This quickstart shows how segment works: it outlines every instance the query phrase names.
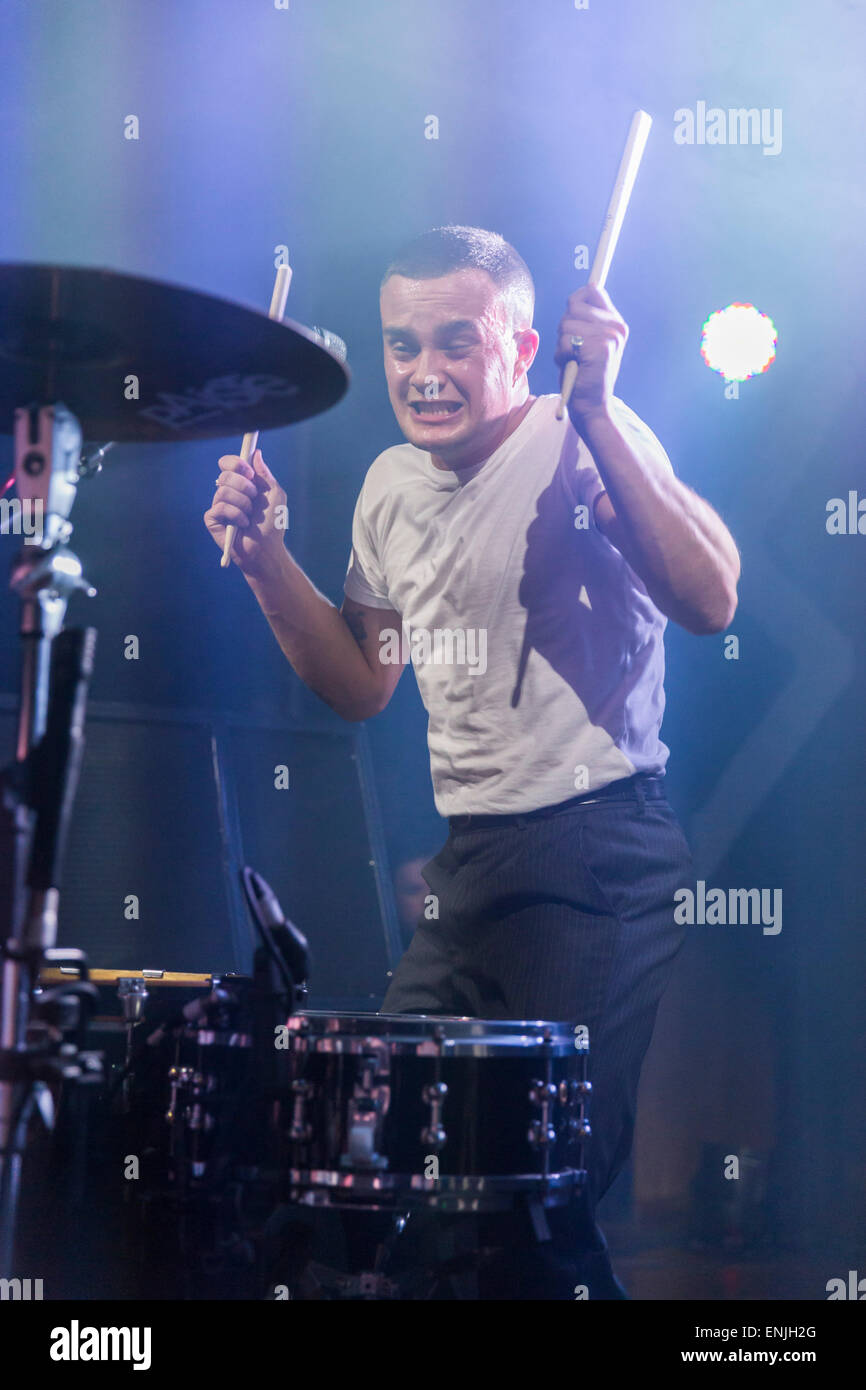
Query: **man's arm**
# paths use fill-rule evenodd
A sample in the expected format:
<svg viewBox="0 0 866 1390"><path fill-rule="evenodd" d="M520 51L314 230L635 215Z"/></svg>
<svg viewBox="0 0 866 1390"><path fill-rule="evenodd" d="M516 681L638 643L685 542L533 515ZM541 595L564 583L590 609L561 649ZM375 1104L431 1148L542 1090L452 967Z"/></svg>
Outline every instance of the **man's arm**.
<svg viewBox="0 0 866 1390"><path fill-rule="evenodd" d="M658 454L652 435L643 440L606 412L582 420L581 431L607 490L597 498L595 513L599 527L643 581L654 603L667 616L693 634L712 634L727 628L736 610L740 562L737 548L727 528L711 506L672 474Z"/></svg>
<svg viewBox="0 0 866 1390"><path fill-rule="evenodd" d="M275 518L287 498L257 450L252 467L235 455L220 459L221 474L214 502L204 520L220 549L229 521L239 527L232 555L247 580L285 656L303 682L345 720L358 721L371 717L385 708L402 673L403 664L380 662L379 632L387 627L402 632L400 616L392 609L373 608L346 598L340 611L316 588L285 547L285 532L277 529Z"/></svg>
<svg viewBox="0 0 866 1390"><path fill-rule="evenodd" d="M401 617L392 609L373 608L346 597L340 610L319 592L286 549L280 569L265 579L251 577L248 582L283 652L300 679L340 716L349 721L365 720L381 712L388 703L403 671L402 663L381 663L379 633L387 628L401 632Z"/></svg>
<svg viewBox="0 0 866 1390"><path fill-rule="evenodd" d="M653 600L664 614L694 634L718 633L728 626L736 609L740 564L737 549L727 528L709 504L673 476L651 433L628 427L618 418L612 394L629 330L604 290L588 285L570 296L560 324L556 358L561 367L576 349L580 368L567 406L572 424L588 447L607 491L597 501L596 518L600 527L641 578Z"/></svg>

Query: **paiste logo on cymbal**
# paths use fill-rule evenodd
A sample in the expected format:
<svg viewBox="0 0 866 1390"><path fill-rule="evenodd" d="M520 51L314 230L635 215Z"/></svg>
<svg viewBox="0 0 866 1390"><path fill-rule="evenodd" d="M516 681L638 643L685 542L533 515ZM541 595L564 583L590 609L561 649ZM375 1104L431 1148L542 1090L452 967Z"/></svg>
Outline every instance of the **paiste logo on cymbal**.
<svg viewBox="0 0 866 1390"><path fill-rule="evenodd" d="M287 382L284 378L259 374L249 377L232 374L207 381L203 386L191 389L180 395L158 391L156 395L161 404L148 406L138 412L139 416L173 429L187 428L241 407L254 406L266 396L289 397L298 395L300 388L299 384Z"/></svg>

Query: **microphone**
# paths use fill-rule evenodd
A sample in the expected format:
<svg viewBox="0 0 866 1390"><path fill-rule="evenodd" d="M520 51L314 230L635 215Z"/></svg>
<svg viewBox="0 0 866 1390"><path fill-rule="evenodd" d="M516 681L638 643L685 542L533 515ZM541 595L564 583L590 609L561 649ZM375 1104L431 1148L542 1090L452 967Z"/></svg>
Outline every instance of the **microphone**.
<svg viewBox="0 0 866 1390"><path fill-rule="evenodd" d="M241 871L241 878L248 906L262 941L264 949L277 969L288 992L293 1007L299 989L307 980L310 970L310 952L306 936L285 915L273 890L263 877L246 865Z"/></svg>

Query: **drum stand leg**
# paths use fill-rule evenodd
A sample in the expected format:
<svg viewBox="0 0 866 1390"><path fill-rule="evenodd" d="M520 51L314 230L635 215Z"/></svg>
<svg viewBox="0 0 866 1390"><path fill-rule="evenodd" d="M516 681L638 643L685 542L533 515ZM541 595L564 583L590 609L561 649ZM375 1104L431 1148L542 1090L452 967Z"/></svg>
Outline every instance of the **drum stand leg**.
<svg viewBox="0 0 866 1390"><path fill-rule="evenodd" d="M61 863L80 757L84 694L91 667L95 633L73 630L61 635L69 596L77 590L95 593L82 575L80 562L66 545L73 528L68 520L79 477L82 432L74 416L59 404L18 410L15 415L15 477L20 497L42 507L43 527L38 543L26 548L13 567L12 587L21 600L21 670L16 761L0 775L3 814L0 818L0 845L5 863L0 878L0 951L2 955L2 1005L0 1023L0 1278L14 1276L15 1241L22 1166L26 1144L26 1119L35 1103L37 1084L70 1077L75 1071L68 1057L66 1065L44 1037L38 1046L31 1041L32 1002L40 965L55 945Z"/></svg>

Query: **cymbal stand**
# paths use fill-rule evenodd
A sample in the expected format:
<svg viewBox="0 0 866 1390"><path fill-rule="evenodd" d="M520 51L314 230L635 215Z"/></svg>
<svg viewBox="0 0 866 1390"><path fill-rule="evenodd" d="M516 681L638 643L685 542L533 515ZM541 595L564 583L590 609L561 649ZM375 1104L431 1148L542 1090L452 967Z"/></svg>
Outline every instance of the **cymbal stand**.
<svg viewBox="0 0 866 1390"><path fill-rule="evenodd" d="M95 1000L95 990L82 979L33 1000L42 961L55 953L62 858L83 749L84 710L95 645L95 629L63 629L69 597L78 590L95 593L82 574L81 563L67 544L73 530L69 518L80 474L81 431L75 416L61 403L15 411L15 476L19 506L35 524L12 568L11 587L21 601L21 677L15 761L0 773L0 941L2 945L2 992L0 996L0 1278L12 1277L18 1200L28 1125L35 1106L50 1128L53 1110L50 1082L100 1079L100 1061L68 1040L71 1029L82 1042L81 1008Z"/></svg>

